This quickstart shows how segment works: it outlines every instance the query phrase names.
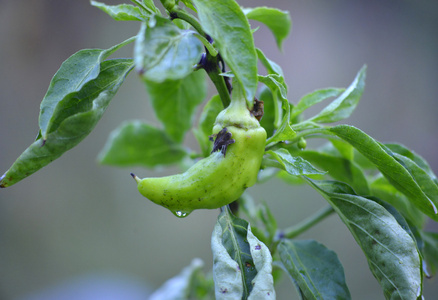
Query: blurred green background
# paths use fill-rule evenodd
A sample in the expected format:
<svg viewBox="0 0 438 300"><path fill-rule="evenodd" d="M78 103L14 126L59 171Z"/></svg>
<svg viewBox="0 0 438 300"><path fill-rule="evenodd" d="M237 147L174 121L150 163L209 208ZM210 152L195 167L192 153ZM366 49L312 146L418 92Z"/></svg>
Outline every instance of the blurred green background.
<svg viewBox="0 0 438 300"><path fill-rule="evenodd" d="M92 133L78 146L47 167L16 185L0 191L0 299L139 299L177 273L196 256L204 260L206 271L211 269L210 236L219 211L196 211L187 218L179 220L166 210L145 200L137 191L129 173L134 172L142 177L153 172L136 168L120 169L97 165L96 157L106 141L108 134L124 120L143 119L158 125L139 79L133 71L113 100L103 118ZM348 86L362 65L368 64L366 89L358 108L346 123L357 126L373 137L384 142L400 142L426 158L438 173L437 97L438 93L438 2L397 0L372 1L322 0L247 1L238 1L245 7L268 5L290 11L293 22L292 35L285 41L283 51L279 51L270 32L260 24L252 23L253 27L261 26L255 35L255 43L270 58L282 65L289 88L289 100L294 103L303 95L318 88ZM39 105L55 72L66 58L82 48L107 48L136 34L140 25L136 22L116 22L86 1L14 0L0 0L0 173L4 172L37 135ZM353 299L384 299L381 290L369 270L363 255L344 225L334 215L298 238L318 240L337 253L345 269L346 277ZM250 188L257 201L267 201L282 228L298 222L325 204L325 200L309 188L288 186L279 180ZM298 299L286 275L277 290L278 299ZM433 299L438 293L436 278L425 282L425 299ZM115 54L120 57L132 57L132 45ZM185 141L186 146L197 147L190 134ZM165 169L153 174L159 175L174 173L176 169ZM428 224L428 229L438 232L437 224ZM123 2L106 0L109 5Z"/></svg>

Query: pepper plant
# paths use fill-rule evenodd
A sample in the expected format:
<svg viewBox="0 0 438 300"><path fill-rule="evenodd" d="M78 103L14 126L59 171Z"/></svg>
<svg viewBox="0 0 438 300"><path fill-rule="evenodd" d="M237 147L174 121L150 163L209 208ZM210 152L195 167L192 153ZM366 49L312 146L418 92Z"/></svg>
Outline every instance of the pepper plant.
<svg viewBox="0 0 438 300"><path fill-rule="evenodd" d="M65 61L54 76L41 103L39 118L39 133L35 141L23 152L0 179L0 187L5 188L17 183L56 159L83 140L94 128L127 76L132 74L144 82L148 97L162 126L158 128L142 121L125 122L112 133L99 157L100 163L119 167L140 166L152 169L165 166L185 166L189 173L145 183L133 175L139 183L140 192L155 203L170 209L177 217L184 218L194 209L221 209L217 220L212 220L212 239L213 265L211 273L204 273L197 259L179 275L155 292L152 297L167 299L176 294L181 299L275 299L275 283L286 272L301 299L351 299L342 265L334 252L315 240L299 240L299 235L328 216L336 213L363 251L372 272L387 299L422 299L423 279L435 275L438 265L438 234L424 231L427 220L438 221L438 180L426 161L413 151L399 144L386 144L376 140L357 128L340 122L349 117L359 102L365 86L366 67L361 68L347 88L327 88L313 91L294 103L288 100L287 85L280 65L271 60L255 45L249 20L255 20L267 25L280 49L290 30L291 20L288 12L268 7L241 8L235 0L161 0L161 11L152 0L131 0L132 4L108 5L95 1L90 2L116 20L139 22L138 34L108 49L86 49L78 51ZM320 193L329 205L302 222L285 229L280 229L267 204L255 201L248 186L278 179L283 180L292 186L305 183ZM121 48L134 43L133 58L109 58ZM309 108L323 101L328 104L311 118L304 116ZM192 133L200 146L190 149L183 145L184 137ZM320 139L326 142L321 146L310 150L306 143L308 139ZM214 85L216 93L211 99L206 99L208 80ZM200 106L201 114L195 115Z"/></svg>

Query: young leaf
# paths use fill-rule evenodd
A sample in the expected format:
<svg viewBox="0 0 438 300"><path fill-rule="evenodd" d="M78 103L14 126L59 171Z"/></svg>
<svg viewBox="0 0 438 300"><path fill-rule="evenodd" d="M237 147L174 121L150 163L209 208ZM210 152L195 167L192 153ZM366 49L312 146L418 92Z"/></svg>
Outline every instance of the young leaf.
<svg viewBox="0 0 438 300"><path fill-rule="evenodd" d="M140 0L130 0L146 10L147 11L152 14L161 15L161 13L159 9L155 6L154 0L142 0L140 3Z"/></svg>
<svg viewBox="0 0 438 300"><path fill-rule="evenodd" d="M282 121L280 125L273 135L267 139L266 145L271 146L279 142L290 140L296 136L296 133L292 128L290 124L290 111L288 108L289 104L286 104L287 109Z"/></svg>
<svg viewBox="0 0 438 300"><path fill-rule="evenodd" d="M79 91L68 94L58 105L66 110L56 110L53 115L57 117L56 126L46 135L45 139L41 136L20 155L10 168L0 179L0 187L5 187L10 186L30 175L37 171L59 157L65 152L75 146L81 141L90 133L102 116L106 108L129 72L133 67L133 62L129 59L116 59L102 62L100 66L100 71L97 77L83 85Z"/></svg>
<svg viewBox="0 0 438 300"><path fill-rule="evenodd" d="M293 157L285 148L279 148L281 149L267 151L266 153L268 157L263 159L265 164L274 162L274 165L277 165L280 169L284 170L290 174L295 176L306 175L319 175L327 173L319 170L314 167L307 161L300 157Z"/></svg>
<svg viewBox="0 0 438 300"><path fill-rule="evenodd" d="M179 0L182 2L189 8L196 12L196 8L193 5L193 4L192 0Z"/></svg>
<svg viewBox="0 0 438 300"><path fill-rule="evenodd" d="M351 187L341 182L335 181L315 181L307 178L308 183L318 191L332 206L346 225L363 251L368 261L369 267L383 289L384 294L387 299L417 299L420 295L422 283L421 261L415 241L399 224L395 218L383 207L375 202L355 194Z"/></svg>
<svg viewBox="0 0 438 300"><path fill-rule="evenodd" d="M209 141L209 136L211 136L214 123L218 114L224 109L222 102L219 95L214 95L208 102L205 106L200 116L199 121L198 128L194 129L194 133L200 145L202 152L204 156L208 156L210 153L212 148L212 144L210 140Z"/></svg>
<svg viewBox="0 0 438 300"><path fill-rule="evenodd" d="M275 99L274 98L269 88L263 85L258 96L258 100L263 101L264 103L264 114L261 120L260 121L260 125L266 130L268 138L274 134L275 130L274 124L275 122L275 111L277 106L279 106L280 105L274 103L274 101L279 101Z"/></svg>
<svg viewBox="0 0 438 300"><path fill-rule="evenodd" d="M351 299L350 293L346 284L344 270L335 252L328 249L323 245L313 240L303 240L297 241L283 239L278 246L278 251L282 262L287 272L295 281L299 288L305 299Z"/></svg>
<svg viewBox="0 0 438 300"><path fill-rule="evenodd" d="M280 96L281 100L287 100L287 86L282 75L276 74L270 74L266 76L263 76L259 75L258 77L260 82L264 83L267 87L269 87L273 94L278 92L279 97Z"/></svg>
<svg viewBox="0 0 438 300"><path fill-rule="evenodd" d="M257 87L257 56L254 45L252 33L247 19L238 4L233 0L192 0L198 12L199 19L204 30L213 38L214 42L217 46L222 57L244 89L247 101L253 101Z"/></svg>
<svg viewBox="0 0 438 300"><path fill-rule="evenodd" d="M169 136L177 142L182 142L185 133L192 127L194 119L195 109L204 99L207 93L206 88L205 73L197 71L192 73L186 77L178 80L168 80L161 83L157 83L152 81L145 81L146 88L155 112L158 118L164 125L165 129Z"/></svg>
<svg viewBox="0 0 438 300"><path fill-rule="evenodd" d="M119 166L119 167L134 166L154 167L160 165L167 165L180 162L188 154L180 145L171 140L164 131L156 128L140 121L131 121L124 123L110 134L108 141L99 155L98 159L101 164Z"/></svg>
<svg viewBox="0 0 438 300"><path fill-rule="evenodd" d="M366 70L366 66L363 66L356 76L352 83L350 85L339 97L334 100L327 106L318 114L309 120L316 123L329 123L338 121L349 117L355 108L359 101L364 89L365 84Z"/></svg>
<svg viewBox="0 0 438 300"><path fill-rule="evenodd" d="M394 187L406 195L410 201L424 213L434 220L438 221L437 209L434 203L426 195L407 169L402 165L393 157L386 152L379 143L362 131L352 126L344 125L339 125L328 129L332 132L344 140L348 142L372 162L376 165L376 166Z"/></svg>
<svg viewBox="0 0 438 300"><path fill-rule="evenodd" d="M100 9L117 21L143 21L147 20L150 15L146 15L144 10L143 10L138 7L131 5L127 4L111 5L107 5L103 3L96 1L90 1L91 5L96 7Z"/></svg>
<svg viewBox="0 0 438 300"><path fill-rule="evenodd" d="M280 66L271 60L267 58L260 48L256 48L256 50L258 58L266 69L269 75L270 74L274 74L284 77L283 71Z"/></svg>
<svg viewBox="0 0 438 300"><path fill-rule="evenodd" d="M273 98L274 114L273 113L274 120L273 124L276 129L272 136L269 137L267 141L267 145L272 145L278 142L284 141L292 138L296 135L295 131L291 128L291 119L290 115L292 106L287 99L287 87L282 76L277 74L270 74L266 76L259 76L259 80L263 83L270 89ZM283 104L280 107L279 103Z"/></svg>
<svg viewBox="0 0 438 300"><path fill-rule="evenodd" d="M258 21L264 24L270 29L274 36L278 47L281 50L283 41L289 34L292 25L292 21L288 11L285 11L274 8L266 7L258 7L254 8L246 8L242 10L248 18L253 20Z"/></svg>
<svg viewBox="0 0 438 300"><path fill-rule="evenodd" d="M201 272L204 264L201 259L197 258L192 260L191 264L183 269L180 274L166 281L162 286L149 296L148 300L159 300L168 299L172 300L183 299L190 299L190 293L193 287L196 283L196 275Z"/></svg>
<svg viewBox="0 0 438 300"><path fill-rule="evenodd" d="M180 29L173 23L169 20L155 15L150 21L143 23L137 37L134 50L134 57L136 65L136 69L141 75L144 80L160 83L169 80L178 80L183 78L193 72L193 68L200 60L203 50L203 45L195 35L193 31Z"/></svg>
<svg viewBox="0 0 438 300"><path fill-rule="evenodd" d="M51 81L48 89L40 105L39 126L41 130L40 134L43 140L47 140L47 135L57 128L52 128L52 120L55 111L59 103L65 99L71 93L78 92L87 83L92 80L96 79L101 71L101 62L103 61L120 48L133 41L133 39L129 39L109 49L104 50L100 49L87 49L81 50L74 54L65 61L63 63L60 68L56 73Z"/></svg>
<svg viewBox="0 0 438 300"><path fill-rule="evenodd" d="M326 88L328 89L317 90L302 97L299 101L295 106L292 112L292 116L290 117L294 118L301 114L307 109L318 103L323 101L332 97L339 97L345 90L346 89L332 88Z"/></svg>

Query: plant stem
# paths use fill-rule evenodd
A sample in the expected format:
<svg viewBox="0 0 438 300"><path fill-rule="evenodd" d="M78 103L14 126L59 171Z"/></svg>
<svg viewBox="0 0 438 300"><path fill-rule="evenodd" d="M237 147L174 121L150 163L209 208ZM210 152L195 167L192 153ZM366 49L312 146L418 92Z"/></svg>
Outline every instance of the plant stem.
<svg viewBox="0 0 438 300"><path fill-rule="evenodd" d="M204 68L214 85L217 90L224 107L224 108L228 107L231 102L230 94L225 81L224 77L219 74L223 73L219 67L218 60L218 56L213 56L207 51L206 62Z"/></svg>
<svg viewBox="0 0 438 300"><path fill-rule="evenodd" d="M218 55L218 52L208 40L202 35L196 32L193 34L202 42L209 53L214 57Z"/></svg>
<svg viewBox="0 0 438 300"><path fill-rule="evenodd" d="M329 129L324 127L319 127L321 128L315 128L304 130L300 132L296 133L298 134L292 138L287 140L287 142L291 144L299 141L301 138L308 137L311 135L315 135L317 134L329 136L334 136L334 135ZM278 143L273 144L266 147L266 150L268 150L275 146Z"/></svg>
<svg viewBox="0 0 438 300"><path fill-rule="evenodd" d="M136 40L136 36L134 36L126 40L121 43L116 45L109 49L108 50L109 53L112 53L125 46L135 41Z"/></svg>
<svg viewBox="0 0 438 300"><path fill-rule="evenodd" d="M315 225L330 215L334 212L334 209L329 205L328 205L302 221L299 223L284 230L277 235L277 239L279 240L282 238L288 238L290 239L295 237L299 235Z"/></svg>
<svg viewBox="0 0 438 300"><path fill-rule="evenodd" d="M331 133L327 128L312 128L314 129L305 130L301 132L300 132L291 140L292 142L300 140L302 137L306 137L310 135L318 134L329 135L333 135L332 131Z"/></svg>
<svg viewBox="0 0 438 300"><path fill-rule="evenodd" d="M191 25L199 34L203 36L208 40L209 38L202 28L199 22L195 17L181 9L180 9L176 6L171 10L169 11L170 17L173 19L177 18L185 21Z"/></svg>
<svg viewBox="0 0 438 300"><path fill-rule="evenodd" d="M206 34L202 27L200 23L195 17L181 9L176 5L170 8L165 7L169 12L170 17L173 19L177 18L185 21L188 23L198 32L199 36L198 37L205 46L207 50L206 56L206 60L204 61L202 66L205 70L213 83L218 92L223 104L224 108L228 107L231 102L230 94L225 81L224 77L220 75L222 71L219 67L218 53L216 49L211 45L211 37ZM162 0L162 4L166 1Z"/></svg>

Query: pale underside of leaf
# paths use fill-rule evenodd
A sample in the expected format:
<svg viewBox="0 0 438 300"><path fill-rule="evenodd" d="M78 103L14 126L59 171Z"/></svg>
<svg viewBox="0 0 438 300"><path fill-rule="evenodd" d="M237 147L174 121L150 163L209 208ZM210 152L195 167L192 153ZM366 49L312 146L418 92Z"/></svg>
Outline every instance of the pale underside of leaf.
<svg viewBox="0 0 438 300"><path fill-rule="evenodd" d="M388 299L416 299L422 285L422 276L420 258L415 241L399 224L395 218L382 206L371 200L355 195L353 190L346 184L334 181L315 181L307 179L311 186L320 192L332 206L349 229L356 241L362 249L368 261L370 269L382 287L385 295Z"/></svg>

